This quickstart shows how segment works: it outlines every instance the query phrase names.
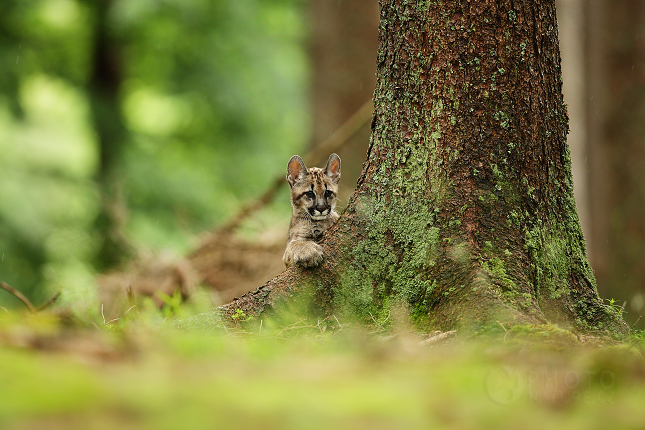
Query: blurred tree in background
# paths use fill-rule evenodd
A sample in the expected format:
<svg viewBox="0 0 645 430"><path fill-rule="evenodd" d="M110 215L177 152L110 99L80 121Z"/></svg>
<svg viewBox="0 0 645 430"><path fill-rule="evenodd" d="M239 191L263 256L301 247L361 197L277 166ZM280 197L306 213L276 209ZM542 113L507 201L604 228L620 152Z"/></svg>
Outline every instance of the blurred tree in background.
<svg viewBox="0 0 645 430"><path fill-rule="evenodd" d="M312 69L311 102L313 119L312 130L312 145L324 140L367 102L371 102L376 80L376 55L378 44L379 5L376 0L356 0L340 2L325 0L311 0L309 4L310 34L310 54ZM362 170L370 139L370 116L361 128L337 151L343 162L343 179L340 183L339 198L339 205L344 208ZM328 155L324 154L324 159L318 161L321 165L325 163Z"/></svg>
<svg viewBox="0 0 645 430"><path fill-rule="evenodd" d="M645 308L645 41L645 0L558 0L557 3L563 61L563 75L565 99L569 107L570 127L569 144L571 149L577 206L585 235L590 262L594 270L601 296L615 299L619 306L625 304L626 318L630 323L636 323ZM641 318L639 328L645 327Z"/></svg>
<svg viewBox="0 0 645 430"><path fill-rule="evenodd" d="M614 297L621 306L626 302L627 319L634 323L645 310L645 0L599 0L585 3L586 53L586 109L588 133L588 182L593 196L590 200L590 237L592 241L591 262L596 272L599 288L605 291L606 297ZM641 318L639 329L645 327Z"/></svg>
<svg viewBox="0 0 645 430"><path fill-rule="evenodd" d="M308 68L302 41L306 35L299 0L141 0L4 0L0 6L0 266L0 277L37 301L50 290L63 288L68 301L94 295L94 272L121 264L134 250L167 248L183 254L193 243L194 234L212 228L243 201L259 193L289 157L308 140L309 126L306 91ZM0 305L14 299L2 294ZM289 206L280 209L288 216Z"/></svg>

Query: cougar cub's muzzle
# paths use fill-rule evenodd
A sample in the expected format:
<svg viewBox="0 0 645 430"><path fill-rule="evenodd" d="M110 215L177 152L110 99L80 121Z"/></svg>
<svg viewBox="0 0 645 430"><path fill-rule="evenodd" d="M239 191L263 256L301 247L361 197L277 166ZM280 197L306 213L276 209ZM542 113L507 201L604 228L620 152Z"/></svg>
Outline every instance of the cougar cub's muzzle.
<svg viewBox="0 0 645 430"><path fill-rule="evenodd" d="M310 208L309 207L309 212L312 218L312 219L317 221L326 219L330 212L330 206L326 205L317 205Z"/></svg>

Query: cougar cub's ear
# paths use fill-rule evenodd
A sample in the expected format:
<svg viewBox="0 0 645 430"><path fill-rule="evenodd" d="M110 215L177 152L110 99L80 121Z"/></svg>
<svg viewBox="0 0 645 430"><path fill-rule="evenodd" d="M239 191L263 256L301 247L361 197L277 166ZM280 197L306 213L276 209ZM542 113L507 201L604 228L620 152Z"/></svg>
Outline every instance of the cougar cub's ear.
<svg viewBox="0 0 645 430"><path fill-rule="evenodd" d="M340 175L341 161L338 154L332 153L329 158L327 164L325 168L325 174L331 178L334 184L336 184L339 182L341 174Z"/></svg>
<svg viewBox="0 0 645 430"><path fill-rule="evenodd" d="M308 174L307 169L304 162L300 156L295 155L290 158L288 163L287 172L287 180L292 187L297 180L304 178Z"/></svg>

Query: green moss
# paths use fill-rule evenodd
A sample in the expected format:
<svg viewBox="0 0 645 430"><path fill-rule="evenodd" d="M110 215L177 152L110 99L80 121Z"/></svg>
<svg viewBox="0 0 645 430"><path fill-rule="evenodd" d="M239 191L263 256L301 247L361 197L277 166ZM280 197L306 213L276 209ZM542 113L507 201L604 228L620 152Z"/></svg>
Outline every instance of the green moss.
<svg viewBox="0 0 645 430"><path fill-rule="evenodd" d="M440 241L436 208L445 198L446 186L440 174L428 171L430 165L437 169L439 155L435 151L436 144L441 138L441 132L438 126L426 132L420 126L414 126L409 144L402 143L392 148L389 140L374 139L375 151L386 155L372 176L370 183L365 185L369 192L358 196L355 202L358 217L366 224L367 237L346 249L350 263L341 272L340 281L335 292L335 307L365 318L381 313L390 301L399 301L409 303L421 301L433 291L435 285L426 275L434 267ZM444 106L442 100L435 100L425 119L426 124L432 124L432 119L443 115ZM380 124L380 130L374 130L377 136L402 135L399 130L392 130L388 124ZM434 202L428 200L428 190L432 190ZM400 109L410 109L410 104L401 104ZM415 144L421 140L427 141L427 145Z"/></svg>
<svg viewBox="0 0 645 430"><path fill-rule="evenodd" d="M541 220L537 220L535 227L527 231L525 237L525 241L527 249L532 257L536 275L536 283L538 287L552 299L556 299L569 292L568 284L572 261L568 257L569 240L565 237L552 235L546 231Z"/></svg>
<svg viewBox="0 0 645 430"><path fill-rule="evenodd" d="M429 295L434 290L434 283L424 276L436 263L433 258L436 253L439 241L439 228L434 226L435 222L434 212L425 207L413 208L409 205L396 205L389 207L379 207L377 202L368 206L376 207L372 217L366 220L369 233L367 239L356 243L350 251L352 263L342 272L338 290L335 293L336 307L356 314L362 318L367 318L371 314L379 314L388 296L393 300L399 300L409 303Z"/></svg>
<svg viewBox="0 0 645 430"><path fill-rule="evenodd" d="M580 344L575 334L570 331L551 324L541 324L539 325L517 325L512 327L507 334L507 339L512 339L526 341L535 341L552 345L568 346Z"/></svg>
<svg viewBox="0 0 645 430"><path fill-rule="evenodd" d="M504 112L503 111L499 111L495 113L494 118L499 122L502 129L507 130L510 128L510 119L508 115Z"/></svg>
<svg viewBox="0 0 645 430"><path fill-rule="evenodd" d="M482 263L482 267L504 290L511 291L515 292L516 286L514 281L507 273L506 268L506 264L503 260L498 257L494 257Z"/></svg>

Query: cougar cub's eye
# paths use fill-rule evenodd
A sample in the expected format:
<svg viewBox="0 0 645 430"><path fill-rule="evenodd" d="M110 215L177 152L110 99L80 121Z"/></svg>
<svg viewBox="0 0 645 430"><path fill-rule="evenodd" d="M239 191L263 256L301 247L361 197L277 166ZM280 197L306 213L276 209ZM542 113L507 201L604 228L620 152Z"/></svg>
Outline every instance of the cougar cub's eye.
<svg viewBox="0 0 645 430"><path fill-rule="evenodd" d="M309 198L312 199L316 198L315 197L315 195L313 191L309 191L304 194Z"/></svg>
<svg viewBox="0 0 645 430"><path fill-rule="evenodd" d="M326 190L324 195L326 199L327 198L329 198L334 194L331 191L327 190Z"/></svg>

